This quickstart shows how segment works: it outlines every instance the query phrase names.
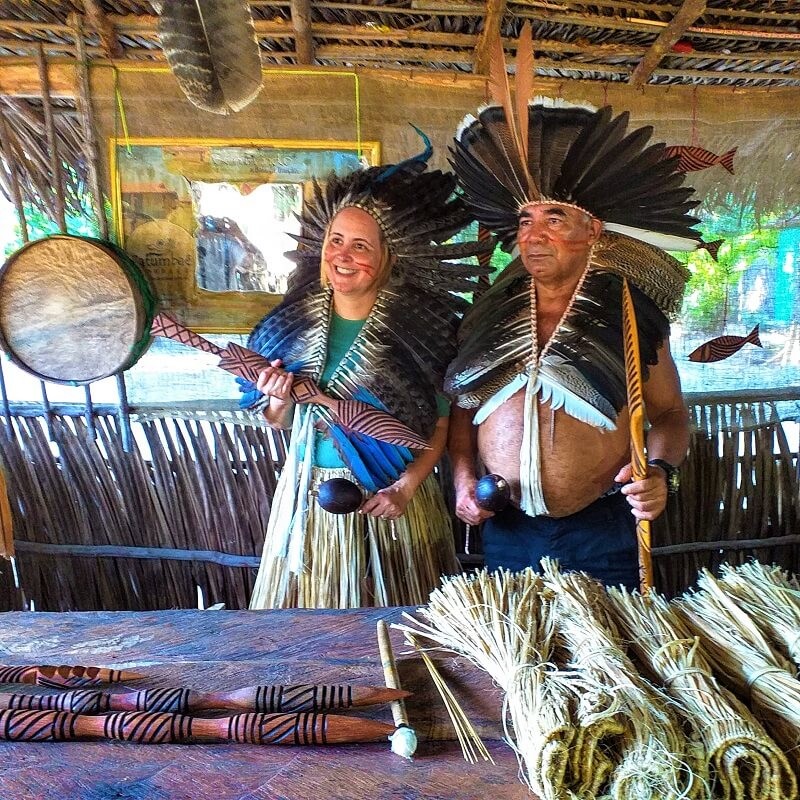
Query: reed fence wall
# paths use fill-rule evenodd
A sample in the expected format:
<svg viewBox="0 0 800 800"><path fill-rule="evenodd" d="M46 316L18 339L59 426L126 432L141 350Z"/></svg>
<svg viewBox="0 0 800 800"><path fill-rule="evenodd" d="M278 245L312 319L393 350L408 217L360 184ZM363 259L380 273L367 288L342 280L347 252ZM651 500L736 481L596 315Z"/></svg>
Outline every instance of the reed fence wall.
<svg viewBox="0 0 800 800"><path fill-rule="evenodd" d="M47 409L18 405L0 420L0 448L15 525L16 565L0 561L0 610L143 610L205 606L223 602L229 609L246 607L253 584L275 485L285 457L287 438L232 411L212 408L132 408L130 420L121 420L117 408L96 406L89 417L81 407L54 406ZM700 566L714 569L723 561L738 563L753 555L797 573L800 559L800 460L798 452L799 387L758 399L735 393L690 399L694 428L680 492L654 527L654 556L658 589L674 596L692 583ZM457 542L465 567L481 563L479 531L471 531L468 554L463 526L456 525ZM446 463L438 473L447 493L451 487Z"/></svg>

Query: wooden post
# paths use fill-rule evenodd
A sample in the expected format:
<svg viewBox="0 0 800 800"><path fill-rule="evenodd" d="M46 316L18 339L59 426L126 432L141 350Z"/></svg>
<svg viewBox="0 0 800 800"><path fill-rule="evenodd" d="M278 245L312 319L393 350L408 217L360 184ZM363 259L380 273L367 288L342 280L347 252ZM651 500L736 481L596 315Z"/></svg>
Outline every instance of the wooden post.
<svg viewBox="0 0 800 800"><path fill-rule="evenodd" d="M50 160L50 167L56 198L56 220L62 233L66 233L65 206L62 168L58 152L57 139L51 102L48 72L43 48L40 43L36 49L36 55L41 87L43 107Z"/></svg>
<svg viewBox="0 0 800 800"><path fill-rule="evenodd" d="M97 141L93 122L87 54L83 33L83 17L78 14L69 14L68 22L73 30L76 44L77 64L76 98L81 121L84 140L83 145L87 163L89 183L95 212L100 228L102 238L107 239L109 232L108 221L105 212L105 205L100 183Z"/></svg>

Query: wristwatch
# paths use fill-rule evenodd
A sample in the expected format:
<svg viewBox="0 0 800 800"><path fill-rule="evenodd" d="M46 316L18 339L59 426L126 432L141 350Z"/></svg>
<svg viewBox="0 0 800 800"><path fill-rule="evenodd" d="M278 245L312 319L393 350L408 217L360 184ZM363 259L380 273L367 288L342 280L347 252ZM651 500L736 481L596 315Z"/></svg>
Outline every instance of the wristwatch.
<svg viewBox="0 0 800 800"><path fill-rule="evenodd" d="M655 458L648 461L648 465L654 466L662 470L665 474L668 494L670 496L677 494L680 484L680 471L678 467L673 465L662 459Z"/></svg>

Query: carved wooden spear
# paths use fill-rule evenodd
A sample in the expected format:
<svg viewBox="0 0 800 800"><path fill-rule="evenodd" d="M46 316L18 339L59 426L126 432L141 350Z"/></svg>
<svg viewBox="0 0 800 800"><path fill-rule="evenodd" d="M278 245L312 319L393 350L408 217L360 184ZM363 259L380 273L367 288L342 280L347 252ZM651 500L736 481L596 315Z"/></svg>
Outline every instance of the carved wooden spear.
<svg viewBox="0 0 800 800"><path fill-rule="evenodd" d="M264 714L252 713L216 718L201 718L169 713L125 712L94 716L58 711L2 710L0 714L0 739L11 741L68 741L86 738L130 741L142 744L182 743L205 741L285 745L317 745L381 741L394 731L393 725L364 718L306 712L295 714Z"/></svg>
<svg viewBox="0 0 800 800"><path fill-rule="evenodd" d="M200 692L183 688L150 689L137 692L115 693L88 689L76 690L55 694L34 694L0 693L0 708L65 711L83 714L98 714L113 711L136 711L184 713L207 709L226 709L265 713L338 710L398 701L410 694L397 688L343 685L267 685L249 687L227 692Z"/></svg>
<svg viewBox="0 0 800 800"><path fill-rule="evenodd" d="M623 279L622 307L623 315L623 333L628 407L631 436L631 449L632 481L643 480L647 474L647 464L645 452L644 423L645 411L643 398L639 340L635 311L627 279ZM643 594L649 592L653 586L652 558L651 553L651 533L649 520L637 520L636 529L639 564L640 589Z"/></svg>
<svg viewBox="0 0 800 800"><path fill-rule="evenodd" d="M293 400L298 403L314 403L326 407L341 425L351 430L391 444L417 449L430 449L429 442L388 413L361 401L335 399L323 393L311 378L295 373L291 394ZM270 365L269 361L258 353L231 342L222 348L183 326L167 314L161 313L154 318L151 328L151 334L165 337L221 357L218 366L253 383L257 382L259 372Z"/></svg>
<svg viewBox="0 0 800 800"><path fill-rule="evenodd" d="M141 679L145 675L127 670L119 670L89 666L65 665L56 666L43 665L5 666L0 665L0 683L20 683L54 687L72 687L95 686L104 683L114 683Z"/></svg>

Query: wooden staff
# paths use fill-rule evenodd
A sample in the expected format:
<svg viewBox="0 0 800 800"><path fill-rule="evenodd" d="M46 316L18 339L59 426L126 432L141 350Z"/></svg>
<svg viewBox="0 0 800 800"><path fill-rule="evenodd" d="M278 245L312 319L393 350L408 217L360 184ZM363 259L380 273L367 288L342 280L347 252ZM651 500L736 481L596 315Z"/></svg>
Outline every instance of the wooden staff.
<svg viewBox="0 0 800 800"><path fill-rule="evenodd" d="M645 410L643 399L639 339L635 311L627 279L623 279L622 307L623 315L623 333L628 407L631 436L631 449L632 481L643 480L647 475L647 462L645 452L644 425ZM636 529L639 564L640 589L643 594L649 592L653 586L650 520L637 520Z"/></svg>
<svg viewBox="0 0 800 800"><path fill-rule="evenodd" d="M402 699L397 699L391 703L391 707L393 718L396 728L390 737L392 751L410 760L416 750L417 744L416 732L409 726L405 705ZM382 618L377 623L377 635L379 648L386 686L395 689L401 689L397 667L393 652L387 624Z"/></svg>
<svg viewBox="0 0 800 800"><path fill-rule="evenodd" d="M68 741L86 738L128 741L144 744L207 742L230 742L269 745L322 745L381 741L394 729L389 724L364 718L306 712L295 714L264 714L252 713L209 719L176 714L143 712L122 712L98 716L91 716L59 711L1 710L0 715L0 739L11 741Z"/></svg>
<svg viewBox="0 0 800 800"><path fill-rule="evenodd" d="M418 449L430 449L428 442L414 431L389 414L361 401L335 399L323 393L312 379L296 373L290 395L296 403L314 403L326 407L342 426L388 443ZM258 353L231 342L222 348L180 324L167 314L161 313L154 318L150 334L163 336L220 357L219 367L254 383L258 380L259 371L271 365L269 361Z"/></svg>
<svg viewBox="0 0 800 800"><path fill-rule="evenodd" d="M211 709L238 710L265 713L336 710L384 703L400 700L410 694L401 690L383 687L340 685L268 685L248 687L228 692L205 693L183 688L150 689L138 692L116 693L88 689L76 690L55 694L32 694L0 693L0 708L38 710L67 711L82 714L98 714L114 711L136 711L182 713Z"/></svg>
<svg viewBox="0 0 800 800"><path fill-rule="evenodd" d="M0 683L20 683L56 687L71 687L94 686L103 683L114 683L141 679L145 675L127 670L117 670L90 666L64 665L56 666L48 665L0 666Z"/></svg>

